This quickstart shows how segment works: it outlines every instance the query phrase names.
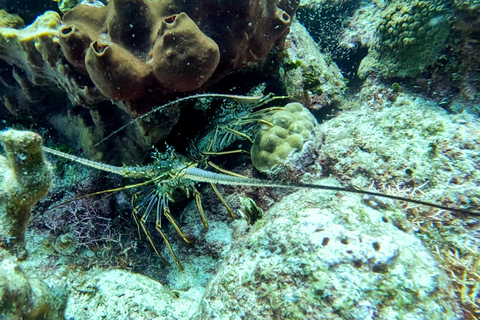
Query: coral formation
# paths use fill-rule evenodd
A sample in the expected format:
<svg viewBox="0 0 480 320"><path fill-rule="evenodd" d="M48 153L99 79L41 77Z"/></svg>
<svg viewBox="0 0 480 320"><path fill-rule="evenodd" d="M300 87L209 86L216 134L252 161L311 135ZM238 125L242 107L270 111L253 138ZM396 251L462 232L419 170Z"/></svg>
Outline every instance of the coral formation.
<svg viewBox="0 0 480 320"><path fill-rule="evenodd" d="M365 319L426 318L465 318L458 308L461 292L473 311L478 280L478 220L413 206L403 210L374 198L361 198L340 193L304 191L291 195L267 211L268 206L284 196L284 191L274 190L218 187L236 214L241 208L239 197L250 197L265 210L264 218L251 225L239 218L232 221L213 191L202 190L202 199L210 227L207 231L200 221L194 200L187 205L178 220L194 246L172 240L172 246L185 267L185 271L163 265L155 260L146 240L139 241L129 254L143 253L126 266L120 261L117 267L130 270L106 270L102 251L89 251L90 256L80 256L81 247L71 257L49 252L41 254L40 229L33 229L27 235L37 241L30 241L33 273L49 272L49 283L67 282L72 289L66 312L68 317L81 318L90 313L93 318L110 317L154 318L160 316L188 319L205 319L214 314L218 316L229 313L234 318L248 307L266 318L292 318L312 312L323 313L324 318L349 317L348 310L352 310L352 318ZM315 167L323 166L323 176L332 175L343 185L351 184L366 188L375 180L375 186L387 192L396 192L447 203L478 200L478 120L467 114L451 115L434 103L406 92L394 93L392 88L368 82L361 92L345 102L340 114L318 126L325 134L323 138L316 136L308 144L315 144ZM123 237L99 245L121 246L121 251L129 249L124 243L127 231L136 236L137 229L129 214L118 219L130 221L118 228ZM140 275L139 264L149 264L148 274L158 282ZM178 236L174 227L164 226L168 238ZM440 250L443 260L434 261L435 250ZM168 257L168 248L159 245L162 254ZM252 168L247 165L240 174L251 172ZM303 176L316 182L318 175ZM448 270L447 276L455 279L446 279L442 269ZM318 182L337 184L331 179ZM50 263L58 270L50 273ZM118 261L115 253L110 263ZM429 178L430 184L420 187ZM227 273L234 270L239 272L234 275Z"/></svg>
<svg viewBox="0 0 480 320"><path fill-rule="evenodd" d="M412 0L407 2L401 1L396 1L387 6L381 13L381 19L377 29L376 39L371 46L367 57L362 60L358 72L359 77L364 78L371 72L379 72L384 78L399 77L413 77L419 74L425 67L434 64L443 48L450 31L449 13L442 0L434 0L424 1Z"/></svg>
<svg viewBox="0 0 480 320"><path fill-rule="evenodd" d="M199 0L187 3L183 1L112 0L107 6L78 5L64 15L63 22L55 12L47 12L37 18L33 24L21 30L0 27L0 66L2 73L0 84L0 102L5 105L10 113L20 117L35 114L35 118L47 119L63 135L73 130L65 128L66 118L71 115L81 119L72 121L79 125L77 135L94 139L136 117L148 111L155 106L189 93L203 90L229 73L266 57L274 45L282 46L298 4L297 0L282 0L277 3L269 0L230 2L219 2L212 0ZM102 146L93 152L101 153L114 145L125 150L131 147L123 147L124 140L133 140L134 149L147 149L154 143L166 138L179 116L180 107L172 107L150 119L149 123L140 121L131 126L118 141L110 142L110 147ZM99 140L92 140L75 147L87 150ZM93 115L78 110L79 106L93 110ZM75 107L71 114L66 110L69 106L67 100ZM81 131L96 132L84 135ZM124 163L126 159L114 159Z"/></svg>
<svg viewBox="0 0 480 320"><path fill-rule="evenodd" d="M262 118L269 124L263 123L259 125L251 151L252 164L260 171L265 172L275 169L279 164L285 161L292 152L301 150L305 142L311 137L311 133L316 124L316 120L308 110L299 103L289 103L282 110L276 111Z"/></svg>
<svg viewBox="0 0 480 320"><path fill-rule="evenodd" d="M0 234L5 247L20 258L25 258L25 236L26 230L31 214L30 209L39 199L46 195L50 187L52 178L52 173L50 165L46 161L41 148L42 138L37 134L32 132L12 130L1 132L0 137L1 142L5 150L6 157L0 156Z"/></svg>

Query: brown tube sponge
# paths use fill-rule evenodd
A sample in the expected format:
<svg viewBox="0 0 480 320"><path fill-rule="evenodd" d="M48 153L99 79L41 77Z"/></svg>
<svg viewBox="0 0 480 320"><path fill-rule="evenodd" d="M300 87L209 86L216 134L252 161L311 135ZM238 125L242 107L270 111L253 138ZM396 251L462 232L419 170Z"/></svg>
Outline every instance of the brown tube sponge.
<svg viewBox="0 0 480 320"><path fill-rule="evenodd" d="M78 71L86 72L85 65L85 57L86 49L90 46L91 40L86 33L79 31L77 27L72 25L68 25L60 29L59 36L59 43L61 47L67 61L71 63Z"/></svg>
<svg viewBox="0 0 480 320"><path fill-rule="evenodd" d="M150 6L150 3L143 0L116 0L112 1L112 7L109 11L107 19L107 26L108 34L112 42L116 43L130 51L145 52L149 50L151 45L150 38L155 25L159 19L154 15L156 8Z"/></svg>
<svg viewBox="0 0 480 320"><path fill-rule="evenodd" d="M282 43L290 25L291 19L298 5L298 0L241 0L229 1L207 0L165 0L159 1L137 0L110 0L106 7L96 7L88 5L78 5L63 17L64 26L60 31L59 37L62 50L67 60L81 73L87 72L91 81L107 99L121 100L125 102L126 111L133 117L146 112L152 107L178 96L182 93L193 92L204 89L230 72L240 68L251 62L259 61L266 57L274 45Z"/></svg>
<svg viewBox="0 0 480 320"><path fill-rule="evenodd" d="M154 74L163 87L178 92L187 92L195 90L204 84L211 76L214 72L220 60L220 53L218 45L201 31L192 19L191 19L183 12L177 15L173 15L163 19L158 33L158 37L153 50L153 63Z"/></svg>
<svg viewBox="0 0 480 320"><path fill-rule="evenodd" d="M145 80L149 73L147 67L143 62L128 51L115 43L102 43L98 41L93 41L86 53L85 60L86 68L91 79L95 85L105 96L118 100L128 100L132 99L142 91Z"/></svg>

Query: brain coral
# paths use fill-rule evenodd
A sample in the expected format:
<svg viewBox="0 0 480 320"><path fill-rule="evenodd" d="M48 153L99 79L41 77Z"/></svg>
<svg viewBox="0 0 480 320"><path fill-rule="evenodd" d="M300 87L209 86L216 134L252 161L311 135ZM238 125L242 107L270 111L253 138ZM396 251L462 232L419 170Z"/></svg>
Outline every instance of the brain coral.
<svg viewBox="0 0 480 320"><path fill-rule="evenodd" d="M441 51L450 32L450 24L448 20L448 12L441 0L419 1L415 0L406 2L402 1L393 2L382 12L376 35L377 39L370 49L367 57L362 60L358 73L361 78L365 78L371 71L378 70L384 78L397 77L413 77L419 74L425 67L435 63Z"/></svg>
<svg viewBox="0 0 480 320"><path fill-rule="evenodd" d="M262 124L258 132L255 137L251 152L251 156L253 164L259 171L264 172L274 169L288 157L292 151L297 151L302 149L304 144L311 136L311 132L316 124L316 120L308 110L299 103L289 103L282 110L272 113L262 119L274 125Z"/></svg>

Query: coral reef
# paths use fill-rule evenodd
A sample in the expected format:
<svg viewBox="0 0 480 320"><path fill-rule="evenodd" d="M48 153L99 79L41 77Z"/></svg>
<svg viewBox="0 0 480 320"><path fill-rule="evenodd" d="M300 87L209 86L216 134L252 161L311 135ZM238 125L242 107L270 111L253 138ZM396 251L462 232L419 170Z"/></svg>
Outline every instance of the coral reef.
<svg viewBox="0 0 480 320"><path fill-rule="evenodd" d="M219 190L239 218L242 205L240 198L252 197L257 206L265 210L264 215L252 225L238 218L233 221L212 190L204 187L202 200L210 228L203 228L194 200L187 204L177 219L191 243L187 245L179 239L175 228L167 224L163 228L185 270L166 266L156 258L144 236L132 249L126 242L137 238L137 229L130 214L112 213L112 230L122 234L108 242L100 241L83 255L85 247L82 243L72 255L58 254L52 244L45 249L45 232L40 227L48 212L36 216L35 225L27 235L30 255L22 265L31 274L48 274L48 283L67 283L71 289L65 313L70 317L82 318L88 312L92 319L109 318L153 318L159 316L193 319L209 318L212 314L233 316L254 311L272 318L292 318L302 314L335 319L351 310L352 318L362 319L429 318L466 318L467 306L473 313L478 280L478 220L411 205L407 208L374 198L353 196L332 192L300 191L282 200L285 190L222 186ZM432 101L368 81L358 94L345 101L336 117L322 123L315 130L323 131L323 137L315 134L306 145L313 149L312 164L298 167L300 172L311 171L303 177L304 181L318 181L320 175L334 177L318 182L366 187L372 185L384 191L441 202L461 204L478 201L478 120L467 114L450 115ZM70 203L71 208L56 207L58 215L48 218L57 223L69 217L73 232L99 224L100 220L91 220L87 215L100 217L101 213L88 213L95 205L82 198L82 203ZM161 254L174 263L153 227L151 234ZM80 168L66 164L64 169L83 179ZM236 172L250 175L254 169L249 165L243 165ZM67 225L54 232L57 236L68 231ZM172 213L184 207L176 203L171 206ZM117 246L115 253L105 251L106 246ZM98 240L99 229L87 237ZM64 179L75 183L71 173ZM239 272L235 275L229 274L230 267ZM148 265L149 269L140 269L139 265ZM123 225L113 223L121 220L125 221ZM151 280L138 273L149 274ZM107 265L104 254L111 260ZM69 197L67 192L60 201Z"/></svg>
<svg viewBox="0 0 480 320"><path fill-rule="evenodd" d="M52 159L59 169L55 188L35 206L28 233L23 223L17 230L24 238L20 245L9 231L9 216L2 211L10 199L4 189L15 185L5 179L14 172L0 156L0 209L0 313L6 318L88 318L92 319L163 318L200 319L221 318L314 319L478 319L480 259L479 219L454 212L339 192L301 190L286 196L291 190L227 186L217 187L236 215L234 221L209 186L198 186L210 228L204 229L195 203L172 202L170 208L190 243L183 243L174 227L163 218L162 228L186 270L175 268L167 246L151 224L145 224L156 247L172 266L160 262L143 233L140 240L131 213L130 195L142 190L126 189L114 194L80 199L58 206L48 206L104 189L119 188L128 182ZM260 160L268 164L267 175L280 179L356 187L450 205L480 208L480 134L478 117L464 112L452 115L442 108L458 111L440 98L460 92L471 102L468 110L478 110L479 7L476 0L456 0L443 7L439 1L314 1L326 9L320 14L335 13L324 32L337 31L322 43L370 46L379 74L389 78L381 63L409 71L409 76L423 70L413 81L383 84L381 77L368 77L359 91L353 82L349 94L335 61L321 53L303 26L294 21L285 40L285 50L248 69L268 74L250 95L272 91L293 96L316 115L329 114L319 125L300 104L289 104L293 114L282 111L265 119L276 127L264 126L251 153L256 163L260 149L282 143L282 152L291 154L286 160L269 162L272 156ZM201 152L225 148L244 149L248 142L235 140L225 127L235 130L243 124L248 137L256 126L248 116L259 115L243 103L199 101L174 108L147 123L136 123L98 149L93 143L163 99L209 88L245 92L245 71L227 75L227 84L216 82L227 73L266 55L251 50L262 41L248 33L249 27L259 30L271 28L258 18L250 22L258 5L290 11L284 4L204 1L176 2L162 15L149 9L163 5L141 0L115 1L105 7L89 8L88 17L79 17L82 6L65 15L65 26L54 12L43 15L30 29L0 28L0 97L16 117L49 118L59 132L92 151L97 159L113 153L126 157L168 134L168 144L196 159L208 159L244 176L261 177L246 156L238 157L205 155ZM147 62L149 52L166 48L149 38L157 26L164 40L172 29L186 31L184 53L197 58L188 44L203 40L217 46L217 68L202 65L210 79L198 79L187 72L181 75L167 69L168 78L157 76ZM445 37L445 18L453 11L452 30L442 57L429 67L412 67L410 58L426 65L416 50L442 49L415 45L386 50L392 34L379 30L388 25L407 38L418 30L407 21L413 15L406 10L422 3L435 4L418 12L429 28L439 27L438 35ZM96 63L101 56L133 66L139 83L150 73L152 97L138 98L144 88L102 86L106 79L96 71L104 66ZM120 74L132 71L116 65L104 74L123 86ZM13 163L26 164L26 152L6 152ZM123 6L134 16L121 20L114 6ZM237 30L246 31L255 44L235 38ZM350 21L344 21L353 6L360 6ZM223 18L214 16L216 5L225 10ZM342 28L349 36L343 43L338 38ZM374 28L366 28L378 20L376 38L372 38ZM439 100L435 102L419 93L420 89ZM40 155L45 180L50 175ZM238 7L251 13L236 17ZM183 108L179 125L170 132ZM209 59L195 61L194 65L213 62ZM173 68L179 68L175 63L176 51L172 50ZM177 87L177 77L182 77L184 87ZM275 41L267 39L268 52ZM74 107L63 103L70 98ZM67 41L78 36L79 43ZM442 90L449 86L460 91ZM123 148L111 150L117 144Z"/></svg>
<svg viewBox="0 0 480 320"><path fill-rule="evenodd" d="M41 198L46 195L51 185L52 175L51 167L44 158L43 152L41 148L42 138L37 134L32 132L12 130L1 132L0 137L1 142L5 150L6 157L0 157L0 171L1 175L0 186L0 232L2 244L5 247L19 258L25 258L26 254L25 247L25 235L31 212L31 207Z"/></svg>
<svg viewBox="0 0 480 320"><path fill-rule="evenodd" d="M438 58L440 51L444 48L446 40L450 32L449 12L445 6L444 1L440 0L421 1L413 0L408 2L402 1L396 1L387 6L382 12L376 35L377 39L372 43L367 56L362 60L358 72L359 78L365 78L370 72L379 72L384 78L401 77L415 77L426 67L435 63Z"/></svg>
<svg viewBox="0 0 480 320"><path fill-rule="evenodd" d="M61 134L72 140L77 136L89 138L74 146L100 155L114 146L124 150L133 149L132 153L150 148L152 144L166 138L179 116L180 107L173 107L151 118L150 122L138 121L118 138L91 151L91 146L112 130L158 105L191 92L201 91L218 81L228 73L265 58L274 45L282 46L298 2L293 0L251 2L246 0L236 3L201 0L190 3L174 0L165 2L115 0L102 7L81 4L66 13L61 21L58 14L50 11L38 17L33 24L21 30L0 27L0 66L2 73L0 84L0 100L10 112L18 117L30 117L35 114L34 119L48 119ZM73 106L68 112L68 100ZM123 143L134 140L124 148ZM118 163L128 159L114 159ZM66 125L69 121L76 130ZM81 106L88 109L81 112Z"/></svg>
<svg viewBox="0 0 480 320"><path fill-rule="evenodd" d="M477 182L480 177L480 145L478 139L480 125L477 117L467 113L449 114L434 102L405 93L395 93L393 89L368 80L360 93L361 99L354 98L346 101L344 113L320 126L324 134L324 144L318 154L324 173L340 178L344 183L366 188L371 186L389 193L412 196L443 203L479 207L480 189ZM438 260L441 268L447 270L451 277L457 297L466 313L476 314L478 309L475 302L479 279L480 265L478 230L480 223L479 218L467 217L444 211L438 211L409 205L407 212L408 222L404 217L392 223L404 230L414 230ZM388 203L371 199L367 202L374 207L389 207Z"/></svg>
<svg viewBox="0 0 480 320"><path fill-rule="evenodd" d="M255 136L251 151L251 156L252 162L256 169L262 172L274 170L279 164L285 161L292 152L302 150L304 143L311 138L311 133L316 124L316 120L308 110L299 103L288 103L282 110L276 111L261 118L270 124L261 123Z"/></svg>

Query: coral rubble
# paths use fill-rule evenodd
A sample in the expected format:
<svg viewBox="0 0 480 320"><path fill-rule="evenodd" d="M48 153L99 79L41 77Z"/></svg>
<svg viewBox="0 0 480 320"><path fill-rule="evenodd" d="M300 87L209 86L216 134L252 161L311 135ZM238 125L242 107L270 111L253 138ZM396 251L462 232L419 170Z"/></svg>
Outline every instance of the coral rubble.
<svg viewBox="0 0 480 320"><path fill-rule="evenodd" d="M42 139L38 134L26 131L9 130L1 133L0 138L2 144L5 150L6 157L0 156L0 233L2 245L20 258L25 258L25 235L28 223L30 219L30 209L39 199L46 195L50 187L52 178L52 172L50 166L45 159L41 147Z"/></svg>

